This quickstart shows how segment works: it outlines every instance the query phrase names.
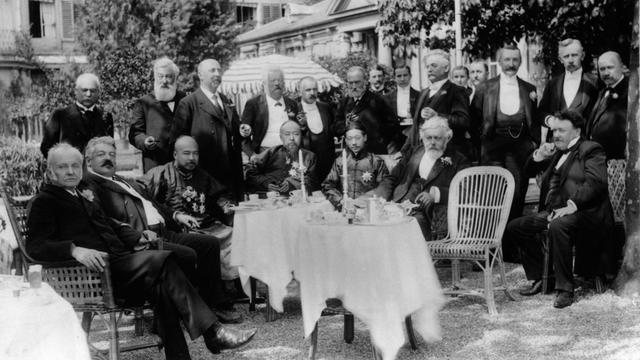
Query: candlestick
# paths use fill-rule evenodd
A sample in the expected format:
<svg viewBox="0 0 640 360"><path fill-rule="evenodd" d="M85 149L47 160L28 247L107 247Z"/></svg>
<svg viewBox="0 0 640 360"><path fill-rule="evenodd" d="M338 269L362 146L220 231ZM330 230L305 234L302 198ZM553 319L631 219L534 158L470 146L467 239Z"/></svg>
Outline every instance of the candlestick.
<svg viewBox="0 0 640 360"><path fill-rule="evenodd" d="M299 166L298 170L299 170L301 184L302 198L303 203L306 203L307 197L306 188L305 190L304 173L304 165L302 151L303 150L299 149L298 158Z"/></svg>
<svg viewBox="0 0 640 360"><path fill-rule="evenodd" d="M343 149L342 154L342 164L343 192L343 211L347 212L346 211L348 195L348 179L347 158L347 154L346 149Z"/></svg>

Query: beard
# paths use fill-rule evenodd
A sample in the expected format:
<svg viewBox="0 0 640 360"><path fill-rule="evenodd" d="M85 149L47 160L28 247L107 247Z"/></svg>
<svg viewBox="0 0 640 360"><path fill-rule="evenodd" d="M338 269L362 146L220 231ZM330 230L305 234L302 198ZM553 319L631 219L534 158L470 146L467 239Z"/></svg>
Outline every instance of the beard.
<svg viewBox="0 0 640 360"><path fill-rule="evenodd" d="M168 87L162 87L162 85L159 85L155 84L154 87L154 94L157 100L161 101L165 101L165 102L173 100L175 96L177 88L177 86L175 83L173 84L168 85Z"/></svg>
<svg viewBox="0 0 640 360"><path fill-rule="evenodd" d="M443 155L444 152L441 150L431 149L427 149L425 152L428 157L434 160L435 160L439 158Z"/></svg>

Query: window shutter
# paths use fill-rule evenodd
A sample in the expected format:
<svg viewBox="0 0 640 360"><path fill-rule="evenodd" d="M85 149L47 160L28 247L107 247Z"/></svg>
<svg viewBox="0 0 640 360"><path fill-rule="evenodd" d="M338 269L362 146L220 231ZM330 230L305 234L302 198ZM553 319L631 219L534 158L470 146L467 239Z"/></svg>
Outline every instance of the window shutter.
<svg viewBox="0 0 640 360"><path fill-rule="evenodd" d="M61 0L62 18L62 39L74 39L74 23L73 4L73 0Z"/></svg>

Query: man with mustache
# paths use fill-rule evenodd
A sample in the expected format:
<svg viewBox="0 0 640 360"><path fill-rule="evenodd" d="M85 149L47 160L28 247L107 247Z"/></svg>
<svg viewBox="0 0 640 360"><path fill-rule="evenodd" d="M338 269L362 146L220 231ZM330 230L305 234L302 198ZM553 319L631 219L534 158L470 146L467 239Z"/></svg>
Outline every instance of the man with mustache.
<svg viewBox="0 0 640 360"><path fill-rule="evenodd" d="M242 150L239 118L234 106L219 90L221 78L221 67L219 62L213 59L206 59L198 64L197 70L200 81L200 86L198 90L181 100L176 110L174 128L172 132L172 142L182 135L190 135L197 141L200 152L199 165L208 173L217 180L231 193L230 197L236 201L241 201L244 193L244 185L242 163Z"/></svg>
<svg viewBox="0 0 640 360"><path fill-rule="evenodd" d="M384 69L379 65L375 65L369 72L370 91L378 95L383 96L387 94L387 90L384 83Z"/></svg>
<svg viewBox="0 0 640 360"><path fill-rule="evenodd" d="M191 136L181 136L176 140L173 153L174 161L154 168L148 172L138 181L144 184L145 188L154 200L174 211L189 214L197 219L197 223L190 224L189 231L211 235L217 239L220 245L221 276L223 280L231 282L238 277L237 270L230 265L231 231L228 207L231 203L222 196L225 190L219 182L198 166L200 153L197 142Z"/></svg>
<svg viewBox="0 0 640 360"><path fill-rule="evenodd" d="M473 89L477 88L481 83L488 79L489 72L489 68L486 62L482 61L473 61L469 66L469 77Z"/></svg>
<svg viewBox="0 0 640 360"><path fill-rule="evenodd" d="M521 216L524 204L524 200L528 184L528 178L523 172L524 163L533 150L538 139L540 129L536 121L537 98L535 86L522 80L516 75L521 63L521 57L519 49L514 45L506 45L498 51L498 59L502 74L486 81L479 86L473 100L472 107L474 127L479 134L481 139L481 153L480 162L484 165L501 166L510 171L515 180L515 192L510 212L510 219ZM506 253L505 258L510 259L511 254Z"/></svg>
<svg viewBox="0 0 640 360"><path fill-rule="evenodd" d="M154 250L149 247L157 241L152 235L107 217L99 205L99 201L92 191L79 186L83 173L83 157L77 149L66 143L54 145L49 151L47 159L47 175L49 180L33 200L27 221L29 232L26 245L28 253L34 258L41 261L64 261L75 260L92 270L102 272L108 260L115 298L124 299L127 306L139 305L146 300L153 304L158 334L163 341L166 360L187 360L191 358L180 323L182 323L192 339L203 336L206 347L212 353L245 345L254 335L256 330L237 330L222 326L185 275L174 254L168 250ZM115 158L115 147L108 150Z"/></svg>
<svg viewBox="0 0 640 360"><path fill-rule="evenodd" d="M553 307L561 308L571 305L574 300L574 273L586 276L602 275L604 268L601 259L605 248L605 244L609 243L613 222L612 210L608 197L606 156L602 146L595 142L586 140L581 137L584 120L579 112L574 109L567 109L554 115L549 123L553 136L553 143L544 143L529 157L525 171L530 177L544 170L541 182L540 212L515 219L508 223L503 240L520 248L523 265L527 278L532 281L531 287L520 292L524 296L534 295L542 291L543 253L538 234L547 229L555 276L555 288L557 292ZM575 245L575 269L572 262Z"/></svg>
<svg viewBox="0 0 640 360"><path fill-rule="evenodd" d="M45 125L43 131L43 139L40 147L42 154L46 157L49 150L53 145L59 142L65 142L77 148L82 152L90 139L96 136L114 136L114 128L112 115L97 105L100 93L100 83L98 77L91 73L83 73L76 79L75 88L75 103L64 108L55 110Z"/></svg>
<svg viewBox="0 0 640 360"><path fill-rule="evenodd" d="M264 93L256 96L248 100L245 105L242 116L242 123L250 127L250 133L243 133L244 138L242 148L247 157L251 159L261 152L282 144L279 134L280 128L288 120L297 121L298 107L297 103L293 100L283 96L285 89L284 75L281 69L276 66L269 66L264 71L263 77Z"/></svg>
<svg viewBox="0 0 640 360"><path fill-rule="evenodd" d="M432 218L445 218L450 183L456 173L470 165L468 160L465 156L448 145L453 135L446 118L436 115L423 122L420 127L420 133L422 144L411 149L382 181L375 191L376 195L395 202L411 201L419 206L414 214L427 241L432 240L432 234L440 235L447 232L446 221L442 224L443 228L432 228Z"/></svg>
<svg viewBox="0 0 640 360"><path fill-rule="evenodd" d="M538 107L538 123L542 126L541 131L541 143L547 142L548 132L548 123L554 113L570 108L578 111L587 120L597 99L598 90L596 77L589 73L583 71L582 64L585 55L581 44L579 40L568 38L559 42L558 47L558 58L563 65L565 71L561 74L554 77L546 84L543 94Z"/></svg>
<svg viewBox="0 0 640 360"><path fill-rule="evenodd" d="M197 286L204 301L215 310L217 316L221 321L231 323L242 322L241 316L233 309L232 301L225 294L220 272L220 249L218 240L212 236L200 234L182 233L182 227L193 228L199 226L199 220L181 209L177 211L156 201L140 183L126 180L115 174L116 161L114 140L108 136L91 139L87 146L86 157L88 170L84 180L86 184L96 195L96 201L102 208L108 217L117 222L131 227L140 232L150 233L155 237L163 237L168 243L182 245L193 249L197 256L193 285Z"/></svg>
<svg viewBox="0 0 640 360"><path fill-rule="evenodd" d="M610 51L604 53L599 57L597 66L600 74L600 78L606 87L600 90L596 103L590 115L586 128L586 138L601 143L607 155L607 159L625 159L626 140L628 93L629 81L628 77L624 75L622 59L618 53Z"/></svg>
<svg viewBox="0 0 640 360"><path fill-rule="evenodd" d="M317 82L314 78L310 77L303 77L299 82L298 88L301 95L300 104L301 111L298 115L298 120L303 130L302 139L302 147L311 151L317 156L316 174L319 180L324 180L329 171L335 155L335 147L332 130L334 119L333 111L330 105L317 100L318 89Z"/></svg>
<svg viewBox="0 0 640 360"><path fill-rule="evenodd" d="M424 57L427 74L431 85L420 94L413 116L413 125L406 143L403 148L403 153L409 152L412 147L421 145L420 127L423 121L435 115L446 118L453 133L449 146L453 147L473 161L473 154L468 134L470 122L468 97L463 88L448 80L450 67L449 54L441 50L433 50Z"/></svg>
<svg viewBox="0 0 640 360"><path fill-rule="evenodd" d="M316 157L314 153L305 149L301 149L303 159L299 159L302 131L299 123L292 121L287 121L280 126L280 139L282 144L268 149L254 157L248 168L246 175L248 187L253 191L265 192L274 191L286 195L293 190L301 189L301 176L303 176L307 192L311 192L319 188L319 183L315 174L316 162Z"/></svg>
<svg viewBox="0 0 640 360"><path fill-rule="evenodd" d="M177 90L177 80L179 73L179 67L165 56L154 61L153 65L154 85L153 93L144 96L137 100L134 106L132 123L129 130L129 142L142 151L143 159L143 168L145 172L156 166L164 164L171 161L170 132L174 122L174 113L180 100L186 95L182 92Z"/></svg>
<svg viewBox="0 0 640 360"><path fill-rule="evenodd" d="M365 70L361 67L355 66L348 69L346 77L347 95L342 98L336 112L336 120L334 124L334 134L339 137L344 135L349 121L359 120L367 130L369 151L375 154L393 154L399 150L403 139L395 114L385 99L368 89Z"/></svg>

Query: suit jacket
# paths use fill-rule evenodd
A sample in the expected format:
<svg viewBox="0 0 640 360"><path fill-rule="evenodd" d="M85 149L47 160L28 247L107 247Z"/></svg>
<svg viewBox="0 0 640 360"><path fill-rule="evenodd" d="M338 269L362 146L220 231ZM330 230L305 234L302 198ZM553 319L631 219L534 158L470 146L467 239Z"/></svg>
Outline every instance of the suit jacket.
<svg viewBox="0 0 640 360"><path fill-rule="evenodd" d="M77 148L83 153L87 143L92 138L98 136L114 136L114 127L112 115L110 113L106 113L96 105L92 114L83 114L75 103L65 108L55 110L50 119L46 122L43 132L43 139L40 148L45 159L50 148L57 143L61 142L65 142Z"/></svg>
<svg viewBox="0 0 640 360"><path fill-rule="evenodd" d="M344 97L340 102L336 114L336 119L334 125L334 135L340 137L345 134L347 115L352 114L356 116L365 128L367 133L367 149L374 154L384 154L388 153L388 145L400 149L402 136L398 122L394 112L384 98L366 89L358 104L357 105L353 97L349 96Z"/></svg>
<svg viewBox="0 0 640 360"><path fill-rule="evenodd" d="M471 108L472 112L473 131L478 133L483 140L494 138L496 122L499 106L500 76L487 80L479 85L474 96ZM538 144L540 139L540 130L537 121L536 89L533 85L518 78L520 103L524 105L524 109L526 120L526 135Z"/></svg>
<svg viewBox="0 0 640 360"><path fill-rule="evenodd" d="M89 201L83 196L74 196L63 188L49 184L45 184L33 200L27 221L29 236L27 240L26 247L29 254L36 259L42 261L60 261L71 260L71 245L104 251L115 257L122 256L133 252L133 248L139 241L141 234L127 225L116 223L107 218L98 204L94 201Z"/></svg>
<svg viewBox="0 0 640 360"><path fill-rule="evenodd" d="M450 143L455 146L461 146L465 141L465 134L469 129L470 123L469 100L464 88L454 84L448 79L442 86L436 94L430 94L428 88L422 91L417 102L413 116L413 123L407 143L404 148L405 152L421 144L419 131L419 127L422 122L420 114L422 109L429 106L441 116L448 119L449 126L453 132L453 137Z"/></svg>
<svg viewBox="0 0 640 360"><path fill-rule="evenodd" d="M172 101L175 103L173 112L166 102L157 100L153 93L144 96L137 100L133 109L133 117L129 132L129 142L142 151L144 173L155 166L162 165L173 160L173 150L171 146L171 132L174 121L174 113L177 108L180 101L185 95L183 92L177 91ZM158 141L156 149L151 150L147 149L144 144L144 140L149 136L153 136Z"/></svg>
<svg viewBox="0 0 640 360"><path fill-rule="evenodd" d="M552 78L547 84L543 92L542 97L538 106L537 119L538 125L542 126L546 126L544 121L546 117L560 111L568 109L573 109L580 113L586 121L589 117L598 95L597 80L595 76L589 73L583 71L577 94L571 104L566 104L563 93L564 80L566 72Z"/></svg>
<svg viewBox="0 0 640 360"><path fill-rule="evenodd" d="M292 176L290 172L293 168L294 162L289 158L283 145L279 145L271 148L259 154L250 164L246 174L248 188L249 186L252 191L268 191L268 184L279 184L286 180L292 188L300 189L301 187L299 176ZM316 155L306 149L302 149L304 161L304 165L307 169L304 175L305 185L307 192L311 192L319 188L319 182L315 174L316 160Z"/></svg>
<svg viewBox="0 0 640 360"><path fill-rule="evenodd" d="M629 80L626 76L610 92L605 98L607 88L601 89L598 95L598 99L592 111L587 123L586 134L587 139L595 141L602 145L606 153L608 159L626 159L625 153L627 134L626 135L627 119L628 91Z"/></svg>
<svg viewBox="0 0 640 360"><path fill-rule="evenodd" d="M195 138L199 146L199 166L230 190L233 194L234 199L241 200L244 192L242 166L242 147L239 129L240 124L238 116L232 104L223 94L219 95L225 107L222 112L210 102L202 90L199 89L181 100L177 107L172 139L176 139L181 135L189 135Z"/></svg>
<svg viewBox="0 0 640 360"><path fill-rule="evenodd" d="M142 201L128 192L119 185L112 181L106 179L90 172L86 172L83 180L86 186L96 194L96 203L100 205L108 217L118 224L127 225L140 232L149 228ZM173 219L173 210L156 202L141 185L135 182L119 178L120 181L124 181L129 185L144 198L152 203L157 210L164 217L166 227L170 229L179 231L180 228Z"/></svg>
<svg viewBox="0 0 640 360"><path fill-rule="evenodd" d="M577 274L592 273L595 264L600 264L601 252L608 251L606 245L609 241L613 226L613 212L608 196L608 180L606 160L606 156L602 146L595 142L580 139L570 152L565 162L560 169L561 173L559 192L550 202L549 210L565 206L569 199L577 205L577 213L584 218L576 238L576 270ZM535 162L531 156L524 168L529 175L533 175L544 170L541 180L541 186L540 209L544 209L550 182L554 169L562 154L558 152L549 159L541 162ZM614 258L610 253L604 257Z"/></svg>
<svg viewBox="0 0 640 360"><path fill-rule="evenodd" d="M385 95L386 100L398 119L397 104L397 88ZM420 95L420 91L416 90L412 87L410 87L409 96L410 100L410 105L409 114L414 114L416 103Z"/></svg>
<svg viewBox="0 0 640 360"><path fill-rule="evenodd" d="M407 200L414 202L417 195L423 191L427 191L431 187L437 187L440 193L440 200L439 204L447 204L448 200L449 184L457 172L465 168L469 167L470 163L465 156L449 147L445 150L444 154L435 163L426 179L422 180L419 176L419 166L425 151L424 145L419 145L406 154L394 168L388 176L383 179L381 183L375 191L377 195L389 200L400 202Z"/></svg>
<svg viewBox="0 0 640 360"><path fill-rule="evenodd" d="M249 156L259 152L260 146L267 132L269 121L269 112L266 94L263 93L248 100L242 114L241 123L250 125L252 129L252 135L242 141L242 150ZM296 116L299 110L297 102L283 95L285 111L293 115L289 120L297 121Z"/></svg>
<svg viewBox="0 0 640 360"><path fill-rule="evenodd" d="M324 180L330 169L335 156L335 149L334 138L332 130L334 119L334 115L330 105L323 102L318 101L316 102L324 130L318 134L315 134L307 128L303 131L302 147L311 151L315 154L317 159L316 168L316 175L319 181ZM300 103L299 106L302 112L302 106Z"/></svg>

